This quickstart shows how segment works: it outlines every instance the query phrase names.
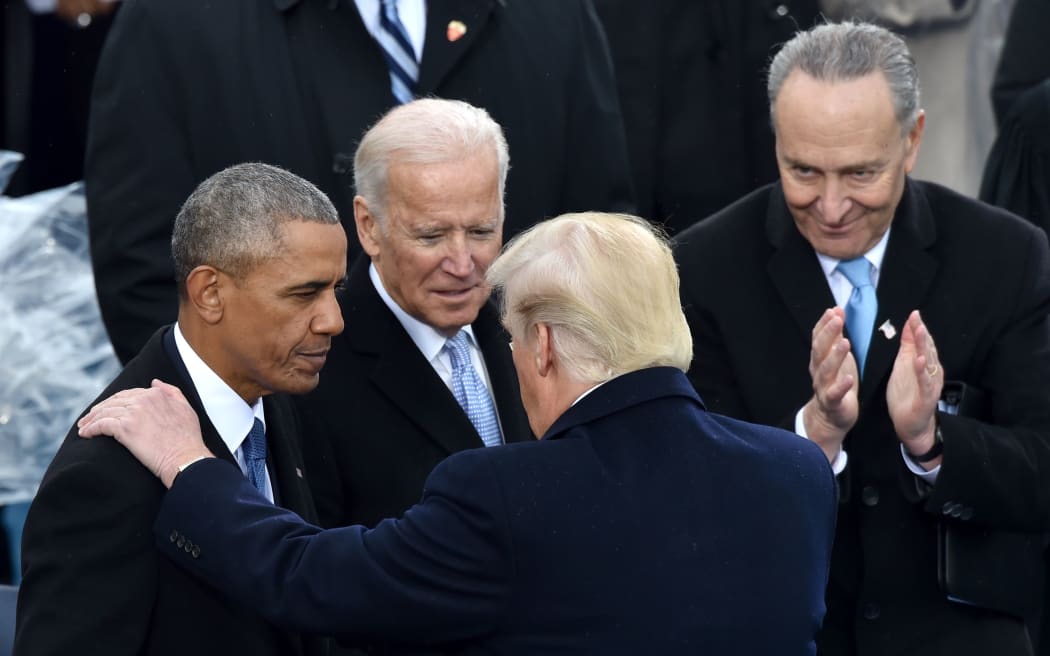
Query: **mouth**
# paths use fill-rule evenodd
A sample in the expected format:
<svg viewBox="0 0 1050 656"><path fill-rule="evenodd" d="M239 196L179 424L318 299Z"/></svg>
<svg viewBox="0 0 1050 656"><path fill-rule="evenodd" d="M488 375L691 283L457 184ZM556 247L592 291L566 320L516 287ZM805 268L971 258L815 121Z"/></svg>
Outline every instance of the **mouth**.
<svg viewBox="0 0 1050 656"><path fill-rule="evenodd" d="M451 290L435 290L434 293L445 300L454 301L458 301L466 299L478 288L472 285L472 286Z"/></svg>
<svg viewBox="0 0 1050 656"><path fill-rule="evenodd" d="M329 348L310 351L302 351L297 354L299 358L309 363L312 369L320 370L325 364Z"/></svg>

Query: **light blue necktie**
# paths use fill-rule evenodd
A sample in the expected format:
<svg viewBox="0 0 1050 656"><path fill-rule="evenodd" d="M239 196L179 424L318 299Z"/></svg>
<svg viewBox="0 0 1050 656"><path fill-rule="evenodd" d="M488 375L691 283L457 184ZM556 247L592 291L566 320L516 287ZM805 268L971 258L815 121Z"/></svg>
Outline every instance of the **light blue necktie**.
<svg viewBox="0 0 1050 656"><path fill-rule="evenodd" d="M871 279L871 264L865 257L839 262L836 268L852 283L853 289L845 308L846 324L853 353L856 360L859 372L863 374L864 366L874 327L877 311L877 301L876 292Z"/></svg>
<svg viewBox="0 0 1050 656"><path fill-rule="evenodd" d="M491 395L472 365L470 347L467 334L461 331L446 341L445 348L450 356L452 364L452 374L451 378L453 395L465 412L486 446L496 446L502 444L499 426Z"/></svg>
<svg viewBox="0 0 1050 656"><path fill-rule="evenodd" d="M406 29L399 18L396 4L397 0L381 0L379 29L375 37L382 50L389 69L392 93L399 103L403 104L412 101L416 95L419 70L414 51Z"/></svg>
<svg viewBox="0 0 1050 656"><path fill-rule="evenodd" d="M266 495L266 443L264 424L256 417L252 428L242 444L242 449L247 467L247 478L261 494Z"/></svg>

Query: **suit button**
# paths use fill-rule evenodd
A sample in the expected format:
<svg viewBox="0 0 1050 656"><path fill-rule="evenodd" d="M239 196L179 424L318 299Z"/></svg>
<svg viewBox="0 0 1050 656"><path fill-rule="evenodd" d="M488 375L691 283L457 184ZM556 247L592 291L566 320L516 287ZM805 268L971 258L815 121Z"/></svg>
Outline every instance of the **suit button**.
<svg viewBox="0 0 1050 656"><path fill-rule="evenodd" d="M194 545L191 551L190 552L191 557L195 559L199 558L200 553L200 549L199 545Z"/></svg>
<svg viewBox="0 0 1050 656"><path fill-rule="evenodd" d="M176 541L176 545L177 547L181 548L185 545L186 540L185 536L181 535L179 535Z"/></svg>
<svg viewBox="0 0 1050 656"><path fill-rule="evenodd" d="M177 530L173 529L170 534L169 537L169 541L174 543L179 536L179 534Z"/></svg>
<svg viewBox="0 0 1050 656"><path fill-rule="evenodd" d="M974 513L973 509L969 507L964 507L959 515L959 518L965 521L970 521L973 517Z"/></svg>
<svg viewBox="0 0 1050 656"><path fill-rule="evenodd" d="M186 541L185 546L184 544L183 548L186 553L190 553L192 549L195 545L193 545L190 541Z"/></svg>
<svg viewBox="0 0 1050 656"><path fill-rule="evenodd" d="M876 603L868 602L863 605L862 610L863 617L868 620L875 620L879 618L881 614L881 609Z"/></svg>
<svg viewBox="0 0 1050 656"><path fill-rule="evenodd" d="M950 501L946 501L942 507L942 514L947 515L945 516L950 516L957 505Z"/></svg>
<svg viewBox="0 0 1050 656"><path fill-rule="evenodd" d="M879 502L879 492L877 487L873 486L863 486L861 493L861 498L864 505L871 507L876 506Z"/></svg>

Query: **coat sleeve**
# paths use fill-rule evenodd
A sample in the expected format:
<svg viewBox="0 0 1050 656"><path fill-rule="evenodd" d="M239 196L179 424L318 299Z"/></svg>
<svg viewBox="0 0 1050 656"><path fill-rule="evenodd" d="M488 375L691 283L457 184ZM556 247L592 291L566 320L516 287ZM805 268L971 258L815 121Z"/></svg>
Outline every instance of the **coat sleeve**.
<svg viewBox="0 0 1050 656"><path fill-rule="evenodd" d="M324 530L302 521L297 515L267 503L232 466L215 459L202 460L182 473L164 499L155 526L155 538L162 551L178 564L240 602L254 606L270 621L286 628L335 636L345 642L444 643L476 638L492 631L508 614L505 608L512 567L506 518L498 510L502 496L497 479L483 452L458 454L444 461L429 477L423 502L397 520L386 520L371 530L356 526ZM180 535L191 550L177 547Z"/></svg>
<svg viewBox="0 0 1050 656"><path fill-rule="evenodd" d="M101 452L102 458L67 460L73 464L53 465L32 504L25 525L22 550L23 578L19 592L14 653L25 656L76 655L129 656L141 653L147 637L156 589L158 560L149 530L163 487L110 437L74 444L74 453Z"/></svg>
<svg viewBox="0 0 1050 656"><path fill-rule="evenodd" d="M929 512L940 514L948 503L970 510L968 520L1002 529L1029 532L1050 531L1050 488L1046 483L1050 470L1050 298L1050 254L1045 233L1033 229L1025 251L1016 257L1022 263L1008 313L994 326L998 331L984 363L974 363L978 375L977 384L989 397L988 417L966 417L943 415L939 417L944 437L944 453L941 471L925 505Z"/></svg>
<svg viewBox="0 0 1050 656"><path fill-rule="evenodd" d="M157 328L176 319L177 299L170 245L174 218L196 183L184 129L180 99L188 93L173 71L179 52L169 33L151 13L151 3L127 2L117 17L100 59L93 90L85 168L85 180L91 254L101 313L117 355L123 363L133 357Z"/></svg>

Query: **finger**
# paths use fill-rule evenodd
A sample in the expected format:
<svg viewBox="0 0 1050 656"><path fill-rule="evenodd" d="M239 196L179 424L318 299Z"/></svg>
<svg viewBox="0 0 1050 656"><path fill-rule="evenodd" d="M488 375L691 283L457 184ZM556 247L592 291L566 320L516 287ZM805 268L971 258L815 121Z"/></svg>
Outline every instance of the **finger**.
<svg viewBox="0 0 1050 656"><path fill-rule="evenodd" d="M153 379L151 383L151 388L158 390L171 398L185 401L185 398L181 390L177 387L164 382L158 379Z"/></svg>
<svg viewBox="0 0 1050 656"><path fill-rule="evenodd" d="M89 438L97 436L115 436L115 434L120 432L120 418L113 416L100 416L83 425L78 427L78 436L85 438Z"/></svg>

